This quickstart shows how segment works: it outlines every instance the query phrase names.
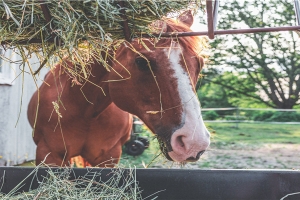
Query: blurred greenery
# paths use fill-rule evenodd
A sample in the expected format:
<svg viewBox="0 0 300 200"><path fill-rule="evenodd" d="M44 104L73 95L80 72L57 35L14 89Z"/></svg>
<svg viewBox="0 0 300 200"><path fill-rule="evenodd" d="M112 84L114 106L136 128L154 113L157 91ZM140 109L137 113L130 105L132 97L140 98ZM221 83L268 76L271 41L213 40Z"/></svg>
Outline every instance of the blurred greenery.
<svg viewBox="0 0 300 200"><path fill-rule="evenodd" d="M203 117L204 120L216 120L219 116L216 111L212 111L214 110L210 111L204 112Z"/></svg>
<svg viewBox="0 0 300 200"><path fill-rule="evenodd" d="M300 125L279 124L275 124L249 123L239 123L238 128L236 128L235 123L206 123L208 129L212 134L212 147L217 147L221 148L223 144L224 145L229 145L233 144L246 143L250 145L264 144L271 143L300 144Z"/></svg>
<svg viewBox="0 0 300 200"><path fill-rule="evenodd" d="M233 35L217 36L211 42L211 55L209 59L208 67L203 70L203 77L199 82L197 92L203 107L231 107L235 106L252 108L259 107L267 107L288 109L295 108L299 108L300 76L300 43L299 36L295 33L291 31L289 32L273 32ZM295 15L293 5L293 1L285 0L277 0L263 1L259 0L245 1L234 0L229 3L225 1L220 2L218 29L234 29L264 27L273 27L295 25ZM205 16L199 18L204 22Z"/></svg>
<svg viewBox="0 0 300 200"><path fill-rule="evenodd" d="M300 125L278 124L247 123L238 123L238 129L235 123L205 123L208 129L211 133L211 149L247 149L256 148L266 144L277 144L281 143L286 144L300 144ZM124 166L131 167L135 166L138 168L144 168L144 165L149 165L148 167L153 168L162 167L167 168L173 165L162 156L155 158L159 151L157 140L153 140L150 142L150 146L142 155L135 157L130 156L125 153L122 154L121 162L120 163ZM203 168L203 162L199 161L201 165L198 167ZM213 161L207 161L210 162L215 162Z"/></svg>
<svg viewBox="0 0 300 200"><path fill-rule="evenodd" d="M300 125L278 124L247 123L238 123L238 129L235 123L206 123L207 128L211 133L211 149L242 149L246 148L248 150L252 148L256 148L262 145L267 144L281 143L288 144L300 144ZM150 138L150 146L139 156L131 156L123 152L119 165L120 167L143 168L147 167L152 168L170 168L174 163L166 160L162 155L158 156L160 153L159 146L156 139L153 136L147 129L144 129L144 133L141 134ZM21 166L34 166L34 160L20 165ZM201 167L202 168L204 163L200 161ZM207 161L210 162L218 162L216 161Z"/></svg>

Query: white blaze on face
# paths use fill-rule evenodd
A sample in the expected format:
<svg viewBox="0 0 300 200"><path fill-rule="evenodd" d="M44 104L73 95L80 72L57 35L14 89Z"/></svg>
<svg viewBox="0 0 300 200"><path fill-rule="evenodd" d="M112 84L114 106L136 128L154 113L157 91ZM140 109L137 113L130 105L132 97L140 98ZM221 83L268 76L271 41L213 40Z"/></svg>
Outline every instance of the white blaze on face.
<svg viewBox="0 0 300 200"><path fill-rule="evenodd" d="M174 161L181 162L185 161L189 158L196 158L198 153L206 150L210 143L210 135L204 124L203 120L201 115L200 104L194 91L191 81L188 74L184 69L187 66L181 66L181 62L182 57L180 48L173 48L168 51L164 51L169 58L170 65L174 72L174 76L177 80L178 90L183 108L182 119L182 124L183 126L172 134L171 141L172 151L168 153L169 155Z"/></svg>

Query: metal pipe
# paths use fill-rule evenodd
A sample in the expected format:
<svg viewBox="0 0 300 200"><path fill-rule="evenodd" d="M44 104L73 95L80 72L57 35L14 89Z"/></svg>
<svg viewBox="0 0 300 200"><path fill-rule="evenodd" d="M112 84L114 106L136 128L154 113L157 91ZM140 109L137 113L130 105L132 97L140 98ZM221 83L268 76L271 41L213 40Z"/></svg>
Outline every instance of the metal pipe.
<svg viewBox="0 0 300 200"><path fill-rule="evenodd" d="M215 0L214 4L213 17L213 24L214 32L217 28L218 20L218 12L219 4L219 0Z"/></svg>
<svg viewBox="0 0 300 200"><path fill-rule="evenodd" d="M238 34L254 33L263 32L269 32L288 31L298 30L300 29L300 25L298 26L293 26L275 27L257 28L239 29L219 30L214 31L214 34L217 35ZM200 36L207 35L210 33L206 31L201 31L203 32L172 32L157 34L152 34L153 36L162 37L177 37L196 36ZM152 37L146 34L142 34L142 37Z"/></svg>
<svg viewBox="0 0 300 200"><path fill-rule="evenodd" d="M213 15L212 0L206 0L206 4L207 20L208 30L208 34L207 34L210 39L214 39L214 28Z"/></svg>
<svg viewBox="0 0 300 200"><path fill-rule="evenodd" d="M297 25L300 25L300 9L299 0L294 0L294 6L295 12L297 23Z"/></svg>
<svg viewBox="0 0 300 200"><path fill-rule="evenodd" d="M294 26L276 27L258 28L240 29L220 30L214 31L215 35L219 35L238 34L256 33L261 32L268 32L289 31L293 31L298 30L300 29L300 25L298 26ZM140 35L143 37L147 37L147 38L155 36L156 37L180 37L197 36L201 36L208 35L208 31L205 31L201 32L170 32L158 34L150 34L152 35L144 34ZM32 39L28 41L23 40L19 41L12 40L2 41L1 40L1 45L3 45L12 43L19 44L25 44L23 45L34 43L42 43L42 40L38 39ZM54 42L53 38L50 39L44 42L52 43Z"/></svg>

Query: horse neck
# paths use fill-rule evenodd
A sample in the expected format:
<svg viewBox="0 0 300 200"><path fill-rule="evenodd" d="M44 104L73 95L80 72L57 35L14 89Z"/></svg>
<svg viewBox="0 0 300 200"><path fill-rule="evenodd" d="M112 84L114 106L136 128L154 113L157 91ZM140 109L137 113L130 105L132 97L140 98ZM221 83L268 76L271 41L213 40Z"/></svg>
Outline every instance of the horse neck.
<svg viewBox="0 0 300 200"><path fill-rule="evenodd" d="M96 113L101 113L107 106L111 104L111 99L109 95L108 83L102 80L106 80L109 72L99 63L96 62L90 65L91 69L89 77L85 80L79 84L78 83L74 85L74 81L68 81L68 84L66 86L70 88L69 95L72 99L80 108L80 109L84 110L84 116L94 116L98 114Z"/></svg>

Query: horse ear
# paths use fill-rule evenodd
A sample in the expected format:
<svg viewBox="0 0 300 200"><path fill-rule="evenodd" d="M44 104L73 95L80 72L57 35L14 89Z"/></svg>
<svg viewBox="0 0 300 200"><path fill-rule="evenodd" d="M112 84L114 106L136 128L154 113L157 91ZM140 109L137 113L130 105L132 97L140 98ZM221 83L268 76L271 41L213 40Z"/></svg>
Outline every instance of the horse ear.
<svg viewBox="0 0 300 200"><path fill-rule="evenodd" d="M192 12L193 11L190 10L186 11L183 13L178 17L178 21L179 21L189 27L191 27L193 23L194 19L193 14L192 16Z"/></svg>

